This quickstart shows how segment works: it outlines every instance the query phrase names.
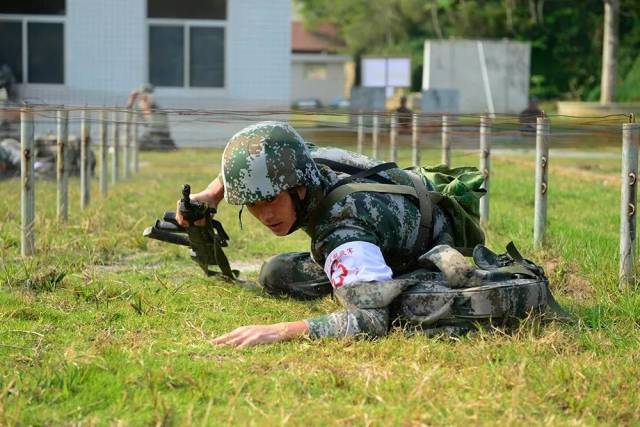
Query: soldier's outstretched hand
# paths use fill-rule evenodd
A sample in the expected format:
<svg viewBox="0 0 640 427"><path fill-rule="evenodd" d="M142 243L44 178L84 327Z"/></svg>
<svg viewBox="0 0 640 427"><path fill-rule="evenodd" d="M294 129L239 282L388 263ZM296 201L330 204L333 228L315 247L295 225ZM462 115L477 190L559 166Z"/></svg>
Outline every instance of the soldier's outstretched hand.
<svg viewBox="0 0 640 427"><path fill-rule="evenodd" d="M241 348L263 344L273 343L288 340L308 333L308 327L304 321L288 322L269 325L255 325L239 327L231 332L221 336L212 340L211 343L215 345L226 345Z"/></svg>

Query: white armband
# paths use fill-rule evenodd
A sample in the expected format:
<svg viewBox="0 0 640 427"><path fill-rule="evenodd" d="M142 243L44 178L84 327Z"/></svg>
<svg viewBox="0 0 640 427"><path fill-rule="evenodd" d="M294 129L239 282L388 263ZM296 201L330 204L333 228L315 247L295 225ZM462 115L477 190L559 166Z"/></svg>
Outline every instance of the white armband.
<svg viewBox="0 0 640 427"><path fill-rule="evenodd" d="M391 279L393 275L392 270L386 263L379 247L371 243L362 241L355 241L342 244L333 250L326 259L324 266L324 270L330 280L333 287L338 288L342 286L356 282L383 281Z"/></svg>

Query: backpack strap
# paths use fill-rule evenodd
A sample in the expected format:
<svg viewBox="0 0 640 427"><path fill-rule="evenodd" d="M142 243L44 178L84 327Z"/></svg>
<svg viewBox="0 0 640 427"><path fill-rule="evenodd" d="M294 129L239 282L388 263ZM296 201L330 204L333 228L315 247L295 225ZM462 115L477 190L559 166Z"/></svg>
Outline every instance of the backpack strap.
<svg viewBox="0 0 640 427"><path fill-rule="evenodd" d="M338 181L331 189L335 188L342 183L347 183L359 178L367 178L375 181L381 183L394 185L394 182L382 176L376 174L389 169L398 168L397 164L393 162L382 163L371 168L366 169L333 160L322 158L314 158L314 163L326 165L334 171L349 174L350 176Z"/></svg>

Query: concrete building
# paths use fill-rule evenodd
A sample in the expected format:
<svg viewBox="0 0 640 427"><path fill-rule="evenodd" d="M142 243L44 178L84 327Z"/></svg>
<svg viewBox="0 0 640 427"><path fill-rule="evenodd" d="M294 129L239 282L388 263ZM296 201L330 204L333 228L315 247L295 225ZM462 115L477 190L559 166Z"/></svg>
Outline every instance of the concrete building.
<svg viewBox="0 0 640 427"><path fill-rule="evenodd" d="M17 77L19 98L35 103L78 105L125 105L129 91L148 81L155 85L157 102L164 108L202 108L210 110L286 108L290 102L291 42L291 0L191 0L49 0L41 2L28 2L20 0L1 0L0 5L0 61L10 65ZM193 134L181 140L180 129L175 129L174 136L178 143L196 145L210 142L215 135L208 131L199 136ZM245 122L233 127L241 128Z"/></svg>
<svg viewBox="0 0 640 427"><path fill-rule="evenodd" d="M302 22L292 21L291 42L292 53L291 62L291 99L294 101L305 98L317 98L325 107L334 99L349 93L347 85L346 68L349 61L349 56L336 54L336 30L333 24L325 23L311 31L304 28Z"/></svg>
<svg viewBox="0 0 640 427"><path fill-rule="evenodd" d="M518 113L527 107L528 102L530 67L530 44L525 42L517 42L509 40L492 41L486 40L426 40L424 46L423 105L438 104L425 102L425 97L431 97L445 105L452 104L442 97L456 98L459 113Z"/></svg>

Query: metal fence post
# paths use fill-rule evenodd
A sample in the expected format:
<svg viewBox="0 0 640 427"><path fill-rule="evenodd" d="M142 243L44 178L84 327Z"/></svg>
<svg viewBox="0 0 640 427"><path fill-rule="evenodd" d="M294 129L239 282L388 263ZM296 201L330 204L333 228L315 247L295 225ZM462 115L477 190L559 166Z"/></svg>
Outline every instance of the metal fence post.
<svg viewBox="0 0 640 427"><path fill-rule="evenodd" d="M80 150L80 205L82 210L89 206L90 199L90 164L89 159L90 151L89 142L90 144L89 135L88 112L86 108L82 110L81 117L81 127Z"/></svg>
<svg viewBox="0 0 640 427"><path fill-rule="evenodd" d="M420 166L421 156L420 150L421 152L418 120L418 115L415 113L413 113L412 118L412 166Z"/></svg>
<svg viewBox="0 0 640 427"><path fill-rule="evenodd" d="M445 164L449 168L451 164L451 148L450 141L449 118L445 114L442 118L442 148L441 163Z"/></svg>
<svg viewBox="0 0 640 427"><path fill-rule="evenodd" d="M491 120L489 115L485 114L480 117L480 170L484 177L483 187L486 191L486 194L480 198L480 221L483 226L487 225L489 220L490 179L490 155L491 143L490 139L491 129Z"/></svg>
<svg viewBox="0 0 640 427"><path fill-rule="evenodd" d="M534 248L539 249L543 246L546 227L547 217L548 172L549 164L549 142L550 132L549 119L545 117L538 117L536 128L536 161L535 184L534 224Z"/></svg>
<svg viewBox="0 0 640 427"><path fill-rule="evenodd" d="M99 151L100 165L100 173L99 177L100 185L100 190L103 197L107 195L108 191L108 133L107 122L108 118L106 110L102 110L100 117L100 147Z"/></svg>
<svg viewBox="0 0 640 427"><path fill-rule="evenodd" d="M124 135L124 157L123 161L124 165L124 179L129 178L131 171L131 115L130 110L127 110L124 115L125 116Z"/></svg>
<svg viewBox="0 0 640 427"><path fill-rule="evenodd" d="M20 116L21 120L21 223L22 227L21 240L21 256L28 256L33 255L35 251L35 238L34 234L35 230L35 186L34 163L35 158L33 113L30 108L26 107L21 110Z"/></svg>
<svg viewBox="0 0 640 427"><path fill-rule="evenodd" d="M379 136L379 115L374 113L373 118L373 125L372 148L372 156L375 160L376 159L378 158Z"/></svg>
<svg viewBox="0 0 640 427"><path fill-rule="evenodd" d="M390 162L397 162L397 113L392 113L390 120Z"/></svg>
<svg viewBox="0 0 640 427"><path fill-rule="evenodd" d="M112 139L112 146L113 150L112 157L112 184L116 184L119 180L119 156L120 152L119 135L118 112L114 111L112 115L113 128Z"/></svg>
<svg viewBox="0 0 640 427"><path fill-rule="evenodd" d="M133 137L133 156L134 172L137 173L139 172L139 156L138 127L138 123L139 115L134 112L133 115L133 127L132 131Z"/></svg>
<svg viewBox="0 0 640 427"><path fill-rule="evenodd" d="M68 218L68 161L66 153L68 142L68 111L62 108L57 111L57 150L56 171L57 189L56 206L57 218L59 222L67 222Z"/></svg>
<svg viewBox="0 0 640 427"><path fill-rule="evenodd" d="M621 188L621 205L620 216L621 220L620 231L620 255L619 278L619 286L621 290L625 289L628 285L632 283L634 278L634 269L636 238L637 177L638 169L638 148L640 141L640 124L633 123L623 124L622 159Z"/></svg>
<svg viewBox="0 0 640 427"><path fill-rule="evenodd" d="M364 153L363 152L364 140L364 120L362 114L359 114L357 118L357 152L360 154Z"/></svg>

